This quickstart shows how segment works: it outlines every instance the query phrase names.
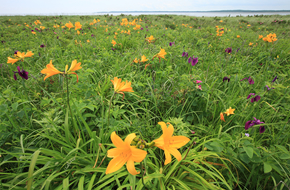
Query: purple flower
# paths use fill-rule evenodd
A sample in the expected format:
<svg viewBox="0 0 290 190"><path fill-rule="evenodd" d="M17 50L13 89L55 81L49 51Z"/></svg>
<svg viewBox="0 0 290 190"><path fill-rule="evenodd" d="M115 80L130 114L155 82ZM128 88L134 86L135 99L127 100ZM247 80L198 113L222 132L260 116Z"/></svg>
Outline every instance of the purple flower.
<svg viewBox="0 0 290 190"><path fill-rule="evenodd" d="M251 100L252 104L254 101L258 102L259 101L261 97L258 95L253 98Z"/></svg>
<svg viewBox="0 0 290 190"><path fill-rule="evenodd" d="M20 77L21 77L27 80L28 78L28 72L24 70L23 71L23 67L21 71L20 69L20 66L17 66L17 70L19 71L14 72L14 78L16 81L17 79L15 72L16 73L18 73Z"/></svg>
<svg viewBox="0 0 290 190"><path fill-rule="evenodd" d="M183 52L182 55L182 57L188 57L188 52Z"/></svg>
<svg viewBox="0 0 290 190"><path fill-rule="evenodd" d="M140 30L143 30L143 28L140 28Z"/></svg>
<svg viewBox="0 0 290 190"><path fill-rule="evenodd" d="M5 43L5 41L0 41L3 43Z"/></svg>
<svg viewBox="0 0 290 190"><path fill-rule="evenodd" d="M250 93L247 98L247 99L251 98L251 101L252 103L256 101L257 103L259 101L261 97L258 95L253 98L250 97L255 95L255 93Z"/></svg>
<svg viewBox="0 0 290 190"><path fill-rule="evenodd" d="M57 36L57 39L59 39L59 36Z"/></svg>
<svg viewBox="0 0 290 190"><path fill-rule="evenodd" d="M245 133L245 136L249 137L250 136L249 133Z"/></svg>
<svg viewBox="0 0 290 190"><path fill-rule="evenodd" d="M231 53L232 52L232 48L226 48L225 52L227 53Z"/></svg>
<svg viewBox="0 0 290 190"><path fill-rule="evenodd" d="M229 82L230 82L230 78L226 77L224 77L223 80L223 82L227 80Z"/></svg>
<svg viewBox="0 0 290 190"><path fill-rule="evenodd" d="M277 75L272 81L273 84L276 80L277 78Z"/></svg>
<svg viewBox="0 0 290 190"><path fill-rule="evenodd" d="M94 34L92 34L91 37L94 37Z"/></svg>
<svg viewBox="0 0 290 190"><path fill-rule="evenodd" d="M239 48L235 51L237 52L241 49Z"/></svg>
<svg viewBox="0 0 290 190"><path fill-rule="evenodd" d="M247 121L245 124L245 130L247 130L253 126L256 125L262 124L265 122L262 122L254 117L253 116L254 120ZM259 128L260 133L263 133L265 131L265 127L264 126L260 126L260 130Z"/></svg>
<svg viewBox="0 0 290 190"><path fill-rule="evenodd" d="M268 91L272 89L273 89L275 88L271 88L267 85L264 87L266 87Z"/></svg>
<svg viewBox="0 0 290 190"><path fill-rule="evenodd" d="M41 44L40 47L42 48L47 47L43 44Z"/></svg>
<svg viewBox="0 0 290 190"><path fill-rule="evenodd" d="M171 46L176 43L173 42L171 42L170 41L169 46Z"/></svg>
<svg viewBox="0 0 290 190"><path fill-rule="evenodd" d="M250 93L247 98L248 99L253 95L254 97L255 93Z"/></svg>
<svg viewBox="0 0 290 190"><path fill-rule="evenodd" d="M240 80L241 81L242 81L246 79L248 79L248 81L250 85L253 84L254 84L254 82L252 78L251 77L247 78L247 77Z"/></svg>
<svg viewBox="0 0 290 190"><path fill-rule="evenodd" d="M198 57L194 58L194 55L192 58L191 56L188 60L188 62L192 64L193 67L194 65L195 67L196 63L198 63Z"/></svg>
<svg viewBox="0 0 290 190"><path fill-rule="evenodd" d="M110 48L114 51L117 49L114 48Z"/></svg>
<svg viewBox="0 0 290 190"><path fill-rule="evenodd" d="M17 54L18 50L17 50L13 53L16 54Z"/></svg>
<svg viewBox="0 0 290 190"><path fill-rule="evenodd" d="M150 31L148 29L145 31Z"/></svg>
<svg viewBox="0 0 290 190"><path fill-rule="evenodd" d="M252 78L250 77L248 78L249 84L254 84L254 82Z"/></svg>

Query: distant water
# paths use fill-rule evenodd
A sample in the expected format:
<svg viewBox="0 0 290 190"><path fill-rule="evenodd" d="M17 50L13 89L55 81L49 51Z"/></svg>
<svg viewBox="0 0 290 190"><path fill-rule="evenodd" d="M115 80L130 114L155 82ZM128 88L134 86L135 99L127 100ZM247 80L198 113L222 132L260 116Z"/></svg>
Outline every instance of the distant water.
<svg viewBox="0 0 290 190"><path fill-rule="evenodd" d="M16 14L21 16L30 15L49 16L68 15L107 15L107 14L116 16L121 14L128 15L138 16L139 15L183 15L190 16L203 17L201 16L208 17L216 17L216 16L220 17L231 16L229 17L243 16L266 15L290 15L290 10L277 11L273 10L259 11L253 11L243 10L239 11L231 10L229 11L125 11L121 12L117 11L105 12L83 13L53 13L47 14L43 13L37 14L25 14L27 13L20 14ZM0 16L13 16L8 14L2 15L0 12Z"/></svg>
<svg viewBox="0 0 290 190"><path fill-rule="evenodd" d="M239 16L243 16L266 15L290 15L290 11L256 11L258 12L252 11L236 11L238 12L230 11L231 12L221 11L196 11L189 12L189 11L172 12L168 11L164 12L165 11L160 12L156 11L152 12L148 11L144 12L133 11L131 12L98 12L93 14L96 15L107 15L107 14L116 16L117 15L122 15L120 14L137 16L140 15L163 15L167 14L168 15L183 15L190 16L203 17L201 16L210 17L216 17L214 16L223 17L228 16L233 17Z"/></svg>

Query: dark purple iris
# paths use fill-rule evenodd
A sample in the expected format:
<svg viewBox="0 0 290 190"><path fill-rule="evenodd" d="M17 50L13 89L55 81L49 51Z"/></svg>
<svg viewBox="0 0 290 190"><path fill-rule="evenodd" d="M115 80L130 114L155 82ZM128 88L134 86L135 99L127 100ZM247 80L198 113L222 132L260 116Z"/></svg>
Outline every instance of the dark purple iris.
<svg viewBox="0 0 290 190"><path fill-rule="evenodd" d="M231 53L232 52L232 48L226 48L225 52L227 53Z"/></svg>
<svg viewBox="0 0 290 190"><path fill-rule="evenodd" d="M110 48L114 51L117 49L114 48Z"/></svg>
<svg viewBox="0 0 290 190"><path fill-rule="evenodd" d="M59 39L59 36L57 36L57 39Z"/></svg>
<svg viewBox="0 0 290 190"><path fill-rule="evenodd" d="M16 54L17 54L18 50L17 50L13 53Z"/></svg>
<svg viewBox="0 0 290 190"><path fill-rule="evenodd" d="M43 44L41 44L40 47L42 48L47 47Z"/></svg>
<svg viewBox="0 0 290 190"><path fill-rule="evenodd" d="M150 31L148 29L145 31Z"/></svg>
<svg viewBox="0 0 290 190"><path fill-rule="evenodd" d="M171 42L170 41L169 46L171 46L176 43L173 42Z"/></svg>
<svg viewBox="0 0 290 190"><path fill-rule="evenodd" d="M254 117L253 116L254 120L247 121L245 124L245 130L247 130L253 126L256 125L262 124L265 122L262 122ZM261 133L263 133L265 131L265 127L264 126L260 126L259 131Z"/></svg>
<svg viewBox="0 0 290 190"><path fill-rule="evenodd" d="M94 37L94 34L92 34L91 37Z"/></svg>
<svg viewBox="0 0 290 190"><path fill-rule="evenodd" d="M14 72L14 79L17 80L16 73L18 73L20 77L21 77L27 80L28 78L28 72L24 70L23 71L23 67L21 71L20 69L20 66L17 66L17 70L19 71Z"/></svg>
<svg viewBox="0 0 290 190"><path fill-rule="evenodd" d="M5 41L0 41L3 43L5 43Z"/></svg>
<svg viewBox="0 0 290 190"><path fill-rule="evenodd" d="M194 57L195 56L191 57L188 59L188 63L191 63L193 67L194 66L196 65L197 62L198 64L198 57L194 58Z"/></svg>
<svg viewBox="0 0 290 190"><path fill-rule="evenodd" d="M140 28L140 30L143 30L143 28Z"/></svg>
<svg viewBox="0 0 290 190"><path fill-rule="evenodd" d="M229 82L230 82L230 78L226 77L224 77L223 80L223 82L227 80Z"/></svg>
<svg viewBox="0 0 290 190"><path fill-rule="evenodd" d="M277 76L272 80L272 84L273 83L277 80Z"/></svg>
<svg viewBox="0 0 290 190"><path fill-rule="evenodd" d="M256 96L255 95L255 93L250 93L247 98L248 99L251 98L251 99L251 101L252 103L256 101L257 103L259 101L261 97L258 95ZM250 97L253 96L255 96L254 98L252 98Z"/></svg>
<svg viewBox="0 0 290 190"><path fill-rule="evenodd" d="M247 78L247 77L240 80L241 81L242 81L246 79L248 79L248 81L250 85L253 84L254 84L254 82L252 78L251 77Z"/></svg>
<svg viewBox="0 0 290 190"><path fill-rule="evenodd" d="M237 52L241 49L239 48L235 51Z"/></svg>
<svg viewBox="0 0 290 190"><path fill-rule="evenodd" d="M182 57L188 57L188 52L183 52L182 55Z"/></svg>

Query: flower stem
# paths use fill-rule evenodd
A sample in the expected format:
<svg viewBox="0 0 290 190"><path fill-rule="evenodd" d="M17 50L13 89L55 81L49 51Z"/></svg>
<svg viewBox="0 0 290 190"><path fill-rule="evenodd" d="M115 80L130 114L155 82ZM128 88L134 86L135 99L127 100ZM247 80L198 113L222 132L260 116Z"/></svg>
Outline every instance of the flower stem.
<svg viewBox="0 0 290 190"><path fill-rule="evenodd" d="M22 84L24 88L27 98L27 100L31 101L28 94L25 84L23 77L22 80Z"/></svg>
<svg viewBox="0 0 290 190"><path fill-rule="evenodd" d="M107 121L109 127L110 124L109 122L110 116L110 111L112 103L112 100L116 92L114 90L114 92L110 100L108 114L108 120L107 118L108 122Z"/></svg>

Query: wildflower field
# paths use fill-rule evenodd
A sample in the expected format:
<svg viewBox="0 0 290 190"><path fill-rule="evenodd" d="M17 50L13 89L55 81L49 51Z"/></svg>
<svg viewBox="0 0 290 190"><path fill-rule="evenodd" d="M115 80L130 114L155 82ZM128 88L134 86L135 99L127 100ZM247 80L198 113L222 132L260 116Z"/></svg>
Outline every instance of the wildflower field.
<svg viewBox="0 0 290 190"><path fill-rule="evenodd" d="M289 124L290 96L290 16L221 17L197 17L166 15L114 16L104 15L100 16L14 16L0 17L0 63L1 75L0 91L0 189L31 190L68 190L72 189L97 190L126 189L130 190L225 189L274 189L285 190L290 188L290 128Z"/></svg>

